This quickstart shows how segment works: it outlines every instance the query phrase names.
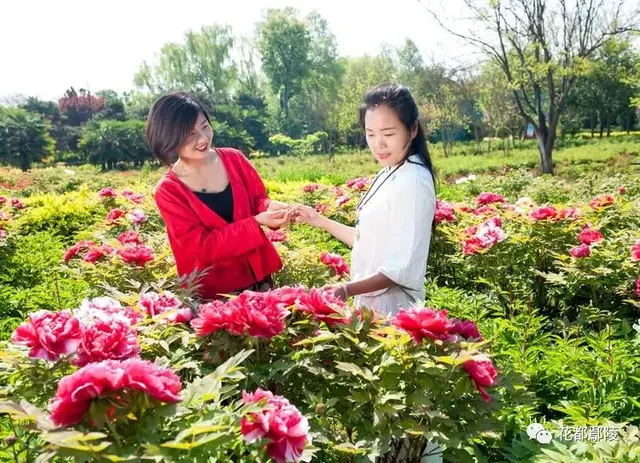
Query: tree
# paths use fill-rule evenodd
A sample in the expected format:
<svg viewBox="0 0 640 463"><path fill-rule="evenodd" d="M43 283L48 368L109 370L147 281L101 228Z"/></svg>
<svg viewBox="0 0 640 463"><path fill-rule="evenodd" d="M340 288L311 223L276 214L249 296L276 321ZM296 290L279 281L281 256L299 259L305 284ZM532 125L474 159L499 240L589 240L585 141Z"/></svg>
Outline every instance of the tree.
<svg viewBox="0 0 640 463"><path fill-rule="evenodd" d="M78 146L85 152L88 162L101 166L104 170L113 168L120 162L131 162L135 166L142 166L145 160L152 158L145 139L145 122L137 120L120 121L110 120L105 121L90 123L84 129Z"/></svg>
<svg viewBox="0 0 640 463"><path fill-rule="evenodd" d="M107 119L123 121L127 118L123 99L113 90L108 89L96 92L96 95L105 99L105 108L96 114L96 120L103 120Z"/></svg>
<svg viewBox="0 0 640 463"><path fill-rule="evenodd" d="M625 0L610 2L603 0L584 1L580 0L570 5L564 0L511 0L478 2L474 0L465 0L466 7L472 12L475 20L482 27L482 31L457 32L446 26L435 12L431 11L436 20L448 31L483 50L503 71L511 87L519 112L526 122L533 126L538 142L541 169L543 173L553 173L552 153L557 135L558 123L567 106L568 98L577 78L583 71L585 61L602 47L607 38L637 29L639 14L637 7L630 11L625 10Z"/></svg>
<svg viewBox="0 0 640 463"><path fill-rule="evenodd" d="M41 162L54 154L55 143L49 132L51 128L51 123L39 114L29 112L20 108L0 108L0 162L18 167L25 171L31 168L32 163Z"/></svg>
<svg viewBox="0 0 640 463"><path fill-rule="evenodd" d="M58 105L61 112L65 117L65 123L75 127L79 127L88 121L98 112L104 109L106 105L106 98L95 95L92 95L91 92L84 89L79 89L78 93L72 86L65 93L63 97L58 100Z"/></svg>
<svg viewBox="0 0 640 463"><path fill-rule="evenodd" d="M184 43L169 43L163 46L153 66L144 61L133 82L140 88L146 89L156 95L173 91L188 91L196 93L212 103L224 101L229 95L231 88L235 85L237 77L237 67L231 58L231 53L234 43L230 26L215 25L202 27L200 32L189 31L185 33Z"/></svg>
<svg viewBox="0 0 640 463"><path fill-rule="evenodd" d="M331 125L337 128L338 134L342 142L350 146L362 146L364 139L358 118L358 109L363 100L365 93L370 89L382 83L394 81L396 77L393 62L386 56L364 56L356 58L344 58L340 60L345 70L344 76L336 98L336 108L331 114Z"/></svg>
<svg viewBox="0 0 640 463"><path fill-rule="evenodd" d="M433 127L440 131L445 155L448 156L452 154L453 147L455 140L455 132L469 121L468 117L463 114L461 96L457 83L452 82L442 86L436 96L427 103L424 108L425 115L430 121Z"/></svg>
<svg viewBox="0 0 640 463"><path fill-rule="evenodd" d="M311 44L311 36L305 22L298 18L297 10L290 8L283 9L268 9L262 22L258 24L257 32L258 38L257 45L261 55L263 69L269 80L273 91L279 96L281 106L285 114L285 119L289 119L289 102L292 96L300 91L305 80L311 70L310 50Z"/></svg>

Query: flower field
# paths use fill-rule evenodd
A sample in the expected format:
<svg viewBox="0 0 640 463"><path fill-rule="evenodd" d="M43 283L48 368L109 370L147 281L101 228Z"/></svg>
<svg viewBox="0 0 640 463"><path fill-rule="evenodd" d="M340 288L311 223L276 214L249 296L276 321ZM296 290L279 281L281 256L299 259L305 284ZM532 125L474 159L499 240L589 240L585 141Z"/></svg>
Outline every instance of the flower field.
<svg viewBox="0 0 640 463"><path fill-rule="evenodd" d="M0 461L217 461L418 462L431 441L446 461L506 461L513 462L596 461L640 461L640 172L636 154L626 152L589 162L569 152L555 177L539 177L524 166L485 170L479 157L474 171L457 172L446 158L435 160L443 165L426 286L426 307L406 308L389 320L370 310L358 311L318 289L324 284L349 278L349 250L322 232L301 224L265 233L280 251L285 267L275 278L277 289L266 293L248 293L203 305L194 296L195 275L178 280L162 222L153 203L152 190L162 169L101 173L87 167L42 169L25 174L0 170L0 414ZM368 188L375 168L366 154L353 154L348 162L307 157L302 178L281 179L293 167L283 159L255 161L273 199L307 204L331 218L353 225L356 202ZM604 438L564 439L561 428L583 429L606 425L616 431ZM528 437L527 427L535 421L554 434L550 444Z"/></svg>

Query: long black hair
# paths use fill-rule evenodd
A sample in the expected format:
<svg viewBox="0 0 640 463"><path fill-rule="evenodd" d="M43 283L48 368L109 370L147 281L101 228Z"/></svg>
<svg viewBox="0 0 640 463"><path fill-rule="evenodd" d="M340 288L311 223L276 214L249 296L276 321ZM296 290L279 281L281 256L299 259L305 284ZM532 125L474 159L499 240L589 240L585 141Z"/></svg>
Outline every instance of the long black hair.
<svg viewBox="0 0 640 463"><path fill-rule="evenodd" d="M415 124L417 124L417 133L415 137L412 141L405 155L405 159L410 155L414 154L418 155L424 165L430 172L434 181L434 188L436 178L434 169L427 146L424 127L419 117L419 111L416 103L408 88L397 84L385 83L377 86L371 89L365 94L363 102L360 106L359 111L359 117L361 128L365 130L365 117L367 110L371 109L377 106L386 105L395 112L407 130L411 132Z"/></svg>

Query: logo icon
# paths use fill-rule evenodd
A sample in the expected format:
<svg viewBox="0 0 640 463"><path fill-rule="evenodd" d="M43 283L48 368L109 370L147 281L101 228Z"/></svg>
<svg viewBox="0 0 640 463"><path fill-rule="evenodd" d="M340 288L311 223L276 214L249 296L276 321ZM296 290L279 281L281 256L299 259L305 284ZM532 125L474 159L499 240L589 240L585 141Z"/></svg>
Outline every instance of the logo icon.
<svg viewBox="0 0 640 463"><path fill-rule="evenodd" d="M552 435L550 431L545 430L543 426L539 423L531 423L527 428L527 434L530 439L536 439L539 443L546 444L550 443L552 439Z"/></svg>

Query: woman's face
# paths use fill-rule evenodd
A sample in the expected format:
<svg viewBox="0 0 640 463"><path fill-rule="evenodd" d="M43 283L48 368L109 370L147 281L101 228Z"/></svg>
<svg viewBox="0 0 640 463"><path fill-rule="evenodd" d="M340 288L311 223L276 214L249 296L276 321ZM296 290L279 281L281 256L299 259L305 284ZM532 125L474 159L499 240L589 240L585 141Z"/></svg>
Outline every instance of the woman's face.
<svg viewBox="0 0 640 463"><path fill-rule="evenodd" d="M365 128L367 143L372 153L379 163L384 166L395 165L399 164L404 158L411 142L416 135L417 131L417 126L410 132L404 125L393 110L386 105L383 104L367 110L365 114Z"/></svg>
<svg viewBox="0 0 640 463"><path fill-rule="evenodd" d="M212 128L204 114L200 113L193 128L185 141L178 150L178 154L179 158L188 161L193 161L205 159L207 156L212 144L213 133Z"/></svg>

